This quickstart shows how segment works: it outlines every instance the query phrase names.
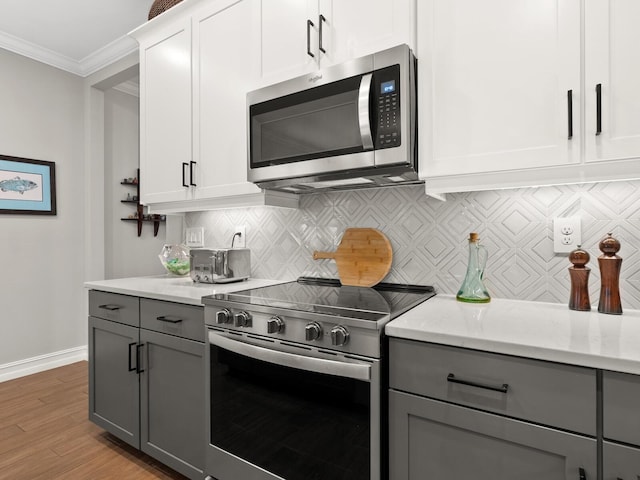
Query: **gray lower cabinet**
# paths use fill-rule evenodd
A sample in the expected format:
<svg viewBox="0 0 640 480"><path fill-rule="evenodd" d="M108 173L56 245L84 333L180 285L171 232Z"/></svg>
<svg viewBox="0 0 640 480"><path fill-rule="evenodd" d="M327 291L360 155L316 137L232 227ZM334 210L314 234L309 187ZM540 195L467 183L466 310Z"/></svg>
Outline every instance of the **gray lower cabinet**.
<svg viewBox="0 0 640 480"><path fill-rule="evenodd" d="M636 480L640 478L640 449L605 441L603 447L603 459L604 473L603 480Z"/></svg>
<svg viewBox="0 0 640 480"><path fill-rule="evenodd" d="M141 415L140 421L141 437L141 450L178 471L191 478L203 478L206 434L204 420L205 416L204 365L204 344L195 341L141 329L140 338L143 354L142 372L140 377Z"/></svg>
<svg viewBox="0 0 640 480"><path fill-rule="evenodd" d="M391 480L447 480L471 478L478 480L596 480L598 451L596 436L596 374L594 369L570 367L544 362L453 347L390 338L389 383L389 459Z"/></svg>
<svg viewBox="0 0 640 480"><path fill-rule="evenodd" d="M596 478L596 440L476 410L401 392L390 391L390 478L394 480L420 480L424 479L443 480L472 478L476 480L579 480Z"/></svg>
<svg viewBox="0 0 640 480"><path fill-rule="evenodd" d="M136 347L139 336L139 328L90 316L89 321L89 416L90 420L112 434L136 448L140 448L139 420L140 402L138 377L135 366Z"/></svg>
<svg viewBox="0 0 640 480"><path fill-rule="evenodd" d="M203 479L205 436L204 308L91 290L89 294L89 383L90 420L114 435L146 453L189 478Z"/></svg>
<svg viewBox="0 0 640 480"><path fill-rule="evenodd" d="M640 376L631 374L607 371L603 371L603 462L604 480L640 480Z"/></svg>

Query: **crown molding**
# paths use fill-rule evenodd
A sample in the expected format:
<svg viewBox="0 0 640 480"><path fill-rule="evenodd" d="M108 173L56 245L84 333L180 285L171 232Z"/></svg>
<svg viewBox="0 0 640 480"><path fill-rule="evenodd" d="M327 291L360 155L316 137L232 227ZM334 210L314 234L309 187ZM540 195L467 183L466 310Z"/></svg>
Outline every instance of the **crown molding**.
<svg viewBox="0 0 640 480"><path fill-rule="evenodd" d="M129 80L113 87L113 89L121 92L135 97L139 97L139 83Z"/></svg>
<svg viewBox="0 0 640 480"><path fill-rule="evenodd" d="M7 50L82 77L86 77L137 50L138 46L137 42L126 35L103 47L80 61L75 60L43 47L23 40L4 32L0 32L0 47Z"/></svg>

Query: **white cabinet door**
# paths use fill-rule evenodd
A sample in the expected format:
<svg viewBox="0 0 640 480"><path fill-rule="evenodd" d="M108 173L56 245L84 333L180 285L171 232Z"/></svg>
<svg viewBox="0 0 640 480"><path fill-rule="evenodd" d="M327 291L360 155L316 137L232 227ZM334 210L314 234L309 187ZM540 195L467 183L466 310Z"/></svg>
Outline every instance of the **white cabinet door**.
<svg viewBox="0 0 640 480"><path fill-rule="evenodd" d="M395 0L391 2L383 0L320 0L319 12L327 19L323 22L322 41L323 46L326 51L322 56L323 62L332 64L373 53L401 44L406 44L415 50L416 14L416 5L415 0Z"/></svg>
<svg viewBox="0 0 640 480"><path fill-rule="evenodd" d="M574 164L580 162L580 21L580 0L420 0L419 15L428 28L419 28L419 49L424 65L419 70L421 176L428 177L526 169L545 166ZM569 132L569 94L572 101L573 132Z"/></svg>
<svg viewBox="0 0 640 480"><path fill-rule="evenodd" d="M191 196L190 187L183 187L183 180L189 185L189 170L192 154L191 120L192 116L191 87L191 24L189 18L173 23L141 41L140 52L140 138L141 200L144 204L184 200ZM182 163L187 163L186 169Z"/></svg>
<svg viewBox="0 0 640 480"><path fill-rule="evenodd" d="M636 0L590 0L585 3L585 125L586 147L585 158L587 162L640 157L640 64L639 60L640 30L638 26L640 19L640 3ZM598 123L598 105L596 88L599 84L600 93L600 120ZM601 131L597 135L599 123Z"/></svg>
<svg viewBox="0 0 640 480"><path fill-rule="evenodd" d="M301 0L293 2L289 0L260 0L261 34L261 78L263 84L273 83L307 73L317 69L372 53L404 43L414 49L416 42L416 0L395 0L391 2L380 0Z"/></svg>
<svg viewBox="0 0 640 480"><path fill-rule="evenodd" d="M247 181L247 126L246 93L256 87L259 77L259 61L257 57L259 50L259 20L254 0L223 0L215 2L208 8L197 12L194 16L194 146L197 161L195 199L258 193L262 190Z"/></svg>
<svg viewBox="0 0 640 480"><path fill-rule="evenodd" d="M261 65L261 79L263 84L273 83L307 73L317 68L318 52L318 9L317 0L259 0Z"/></svg>

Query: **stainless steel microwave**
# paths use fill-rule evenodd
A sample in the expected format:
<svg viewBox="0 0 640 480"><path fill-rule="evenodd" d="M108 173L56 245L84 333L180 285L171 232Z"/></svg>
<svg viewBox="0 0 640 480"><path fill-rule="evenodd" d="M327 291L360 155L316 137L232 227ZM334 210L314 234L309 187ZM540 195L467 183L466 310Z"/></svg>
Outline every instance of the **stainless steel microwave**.
<svg viewBox="0 0 640 480"><path fill-rule="evenodd" d="M418 183L417 164L416 59L407 45L402 45L359 58L248 93L248 179L263 188L298 193L306 193L328 189L353 188Z"/></svg>

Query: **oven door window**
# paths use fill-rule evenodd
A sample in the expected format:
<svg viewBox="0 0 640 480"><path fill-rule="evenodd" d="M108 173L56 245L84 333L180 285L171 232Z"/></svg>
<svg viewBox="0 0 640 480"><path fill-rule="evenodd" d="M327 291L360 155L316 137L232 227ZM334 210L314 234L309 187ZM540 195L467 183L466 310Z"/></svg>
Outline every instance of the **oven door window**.
<svg viewBox="0 0 640 480"><path fill-rule="evenodd" d="M272 364L240 355L211 345L211 444L287 480L368 480L370 476L370 383L363 381L310 372Z"/></svg>

